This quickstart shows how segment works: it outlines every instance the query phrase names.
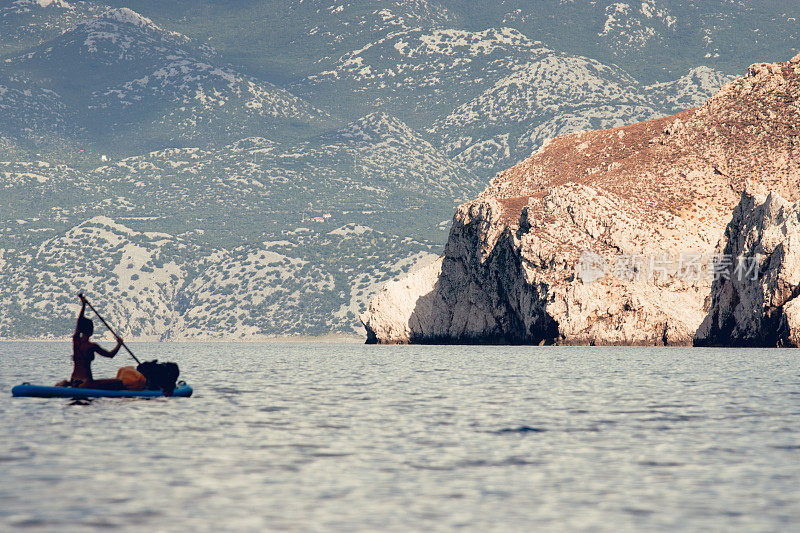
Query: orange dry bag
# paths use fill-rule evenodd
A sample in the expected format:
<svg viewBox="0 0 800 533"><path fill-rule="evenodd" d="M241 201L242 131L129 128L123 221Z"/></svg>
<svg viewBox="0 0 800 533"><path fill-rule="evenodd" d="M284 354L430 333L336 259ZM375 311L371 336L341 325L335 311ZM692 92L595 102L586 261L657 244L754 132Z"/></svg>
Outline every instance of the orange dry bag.
<svg viewBox="0 0 800 533"><path fill-rule="evenodd" d="M147 381L144 375L139 372L132 366L127 366L119 369L116 378L122 381L125 389L130 390L144 390Z"/></svg>

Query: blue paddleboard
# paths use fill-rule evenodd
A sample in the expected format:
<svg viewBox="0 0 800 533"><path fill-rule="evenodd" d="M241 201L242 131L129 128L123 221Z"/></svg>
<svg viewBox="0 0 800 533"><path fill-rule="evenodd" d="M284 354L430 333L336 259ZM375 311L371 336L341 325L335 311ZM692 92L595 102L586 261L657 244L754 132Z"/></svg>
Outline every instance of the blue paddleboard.
<svg viewBox="0 0 800 533"><path fill-rule="evenodd" d="M119 398L143 398L164 397L162 390L143 390L139 391L131 390L108 390L68 387L45 386L33 385L26 383L13 387L12 395L18 397L68 398L73 398L77 399L86 398L108 397ZM188 397L192 395L193 389L188 385L184 383L180 383L176 387L173 393L172 397Z"/></svg>

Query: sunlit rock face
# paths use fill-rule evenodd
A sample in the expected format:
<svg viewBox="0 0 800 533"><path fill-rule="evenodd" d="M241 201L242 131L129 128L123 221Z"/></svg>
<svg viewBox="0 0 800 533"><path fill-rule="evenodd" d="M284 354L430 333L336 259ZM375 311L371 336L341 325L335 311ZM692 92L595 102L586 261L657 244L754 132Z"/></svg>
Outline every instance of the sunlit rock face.
<svg viewBox="0 0 800 533"><path fill-rule="evenodd" d="M713 286L711 309L696 335L696 345L768 346L788 346L797 347L800 343L800 252L800 203L790 203L775 193L767 195L746 193L737 207L720 243L721 256L734 258L725 266L724 273Z"/></svg>
<svg viewBox="0 0 800 533"><path fill-rule="evenodd" d="M727 85L703 105L672 116L609 130L578 133L557 138L524 161L497 175L478 199L459 206L442 260L424 272L385 287L361 317L368 331L368 342L391 343L473 342L638 345L689 345L708 320L720 286L721 262L714 256L739 250L721 243L738 203L751 201L744 191L756 187L792 202L800 201L800 167L798 163L800 55L786 63L752 65L748 76ZM788 302L781 316L786 325L798 323L797 311Z"/></svg>

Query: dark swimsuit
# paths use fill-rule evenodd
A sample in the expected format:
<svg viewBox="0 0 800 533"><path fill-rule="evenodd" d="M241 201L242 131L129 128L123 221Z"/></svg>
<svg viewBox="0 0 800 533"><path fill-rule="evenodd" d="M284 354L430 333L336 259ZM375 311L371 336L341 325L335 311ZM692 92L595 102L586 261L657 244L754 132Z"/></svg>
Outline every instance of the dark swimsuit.
<svg viewBox="0 0 800 533"><path fill-rule="evenodd" d="M75 371L77 368L73 370L73 373L70 380L70 386L77 387L84 383L89 383L94 381L91 371L91 363L95 358L93 349L89 348L88 358L87 356L81 357L81 366L86 366L86 374L88 374L88 378L75 378ZM80 339L79 334L73 335L73 362L75 363L78 356Z"/></svg>

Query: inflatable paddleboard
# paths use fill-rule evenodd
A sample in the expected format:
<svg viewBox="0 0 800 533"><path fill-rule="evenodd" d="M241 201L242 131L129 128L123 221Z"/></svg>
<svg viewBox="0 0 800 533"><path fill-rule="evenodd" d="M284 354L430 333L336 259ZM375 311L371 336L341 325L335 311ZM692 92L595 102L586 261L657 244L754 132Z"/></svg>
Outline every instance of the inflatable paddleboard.
<svg viewBox="0 0 800 533"><path fill-rule="evenodd" d="M68 398L76 399L105 397L120 398L143 398L164 397L162 390L108 390L68 387L44 386L23 383L12 388L12 395L18 397ZM172 397L190 397L194 390L184 382L180 382L176 387L173 393Z"/></svg>

